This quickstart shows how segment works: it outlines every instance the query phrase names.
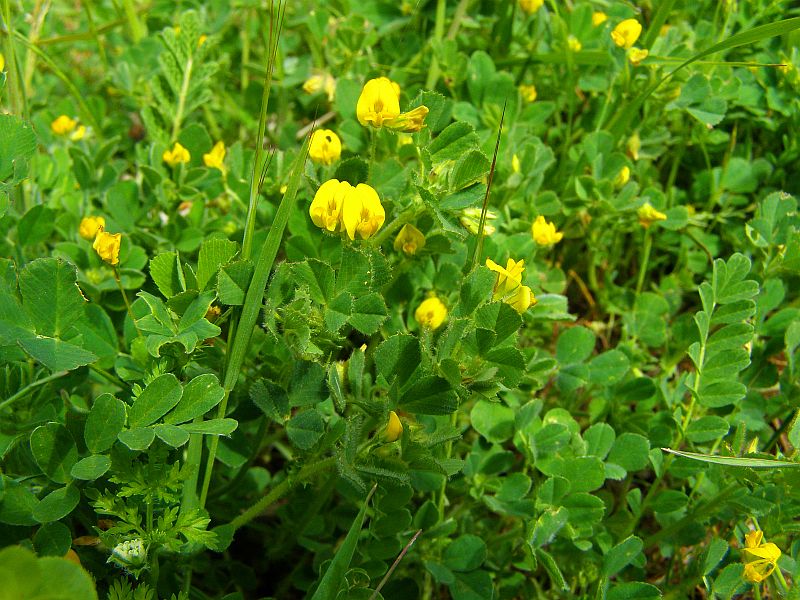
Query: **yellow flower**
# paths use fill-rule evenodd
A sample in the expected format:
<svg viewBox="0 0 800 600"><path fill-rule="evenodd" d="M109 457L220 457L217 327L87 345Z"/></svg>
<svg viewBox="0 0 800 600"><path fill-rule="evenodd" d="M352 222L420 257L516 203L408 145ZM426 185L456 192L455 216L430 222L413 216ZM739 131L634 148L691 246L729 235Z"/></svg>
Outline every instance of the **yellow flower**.
<svg viewBox="0 0 800 600"><path fill-rule="evenodd" d="M389 418L388 423L384 432L384 439L387 443L391 443L400 438L403 432L403 426L397 414L393 411L389 411Z"/></svg>
<svg viewBox="0 0 800 600"><path fill-rule="evenodd" d="M57 135L65 135L73 131L77 125L77 121L65 115L59 115L51 124L51 131Z"/></svg>
<svg viewBox="0 0 800 600"><path fill-rule="evenodd" d="M742 552L742 560L744 563L744 571L743 576L745 580L754 583L760 583L766 579L776 568L777 562L781 555L781 550L773 543L762 543L763 533L761 530L752 531L745 535L745 546Z"/></svg>
<svg viewBox="0 0 800 600"><path fill-rule="evenodd" d="M598 11L592 14L592 24L596 27L604 23L608 18L608 17L604 12Z"/></svg>
<svg viewBox="0 0 800 600"><path fill-rule="evenodd" d="M88 241L94 240L98 232L102 230L105 226L105 219L101 216L89 216L82 219L79 225L79 235L84 239Z"/></svg>
<svg viewBox="0 0 800 600"><path fill-rule="evenodd" d="M313 223L317 226L330 232L341 231L341 215L343 203L346 196L352 192L353 188L348 182L341 182L335 179L331 179L322 184L317 191L311 204L309 212Z"/></svg>
<svg viewBox="0 0 800 600"><path fill-rule="evenodd" d="M529 287L524 285L519 285L509 297L505 301L520 314L524 313L530 307L537 303L537 301Z"/></svg>
<svg viewBox="0 0 800 600"><path fill-rule="evenodd" d="M399 98L399 87L386 77L380 77L367 81L358 99L356 109L358 121L364 126L381 127L386 120L394 119L400 115Z"/></svg>
<svg viewBox="0 0 800 600"><path fill-rule="evenodd" d="M532 226L532 235L535 242L541 246L550 246L559 242L563 237L563 233L557 231L554 223L546 221L545 217L541 215L537 217Z"/></svg>
<svg viewBox="0 0 800 600"><path fill-rule="evenodd" d="M639 222L643 227L647 228L655 222L666 220L667 216L653 207L650 203L644 203L637 211Z"/></svg>
<svg viewBox="0 0 800 600"><path fill-rule="evenodd" d="M642 49L633 47L628 51L628 57L633 66L637 66L644 60L646 59L650 52L646 49Z"/></svg>
<svg viewBox="0 0 800 600"><path fill-rule="evenodd" d="M180 143L176 142L171 150L165 150L162 156L163 160L171 167L174 167L182 163L188 163L191 157L189 151L184 147Z"/></svg>
<svg viewBox="0 0 800 600"><path fill-rule="evenodd" d="M329 165L340 158L342 147L341 141L337 134L331 130L327 129L318 129L312 135L309 148L309 155L313 162Z"/></svg>
<svg viewBox="0 0 800 600"><path fill-rule="evenodd" d="M367 239L376 233L385 222L385 212L377 192L370 186L366 184L359 184L344 197L341 214L341 220L349 238L353 241L357 233L362 239Z"/></svg>
<svg viewBox="0 0 800 600"><path fill-rule="evenodd" d="M634 134L627 140L626 147L629 156L634 160L639 160L639 152L641 148L641 140L638 132L634 132Z"/></svg>
<svg viewBox="0 0 800 600"><path fill-rule="evenodd" d="M197 43L198 48L200 47L207 41L208 37L206 34L201 34L198 39L198 45Z"/></svg>
<svg viewBox="0 0 800 600"><path fill-rule="evenodd" d="M415 319L421 327L435 330L441 326L447 317L447 307L435 296L426 299L419 305L415 312Z"/></svg>
<svg viewBox="0 0 800 600"><path fill-rule="evenodd" d="M5 59L3 54L1 52L0 55L0 71L3 71L5 67Z"/></svg>
<svg viewBox="0 0 800 600"><path fill-rule="evenodd" d="M103 261L115 267L119 262L119 256L121 237L121 233L111 234L99 229L93 245L94 249Z"/></svg>
<svg viewBox="0 0 800 600"><path fill-rule="evenodd" d="M537 91L535 85L524 85L519 86L520 93L525 101L531 103L535 101L537 97Z"/></svg>
<svg viewBox="0 0 800 600"><path fill-rule="evenodd" d="M425 246L425 238L421 231L411 224L405 224L400 231L395 239L393 247L397 251L401 251L410 256L414 254Z"/></svg>
<svg viewBox="0 0 800 600"><path fill-rule="evenodd" d="M386 121L384 125L393 130L408 133L412 133L420 131L424 126L424 121L430 110L425 106L421 105L407 112L401 113L398 117Z"/></svg>
<svg viewBox="0 0 800 600"><path fill-rule="evenodd" d="M519 4L521 9L528 14L532 14L538 11L544 4L544 0L519 0Z"/></svg>
<svg viewBox="0 0 800 600"><path fill-rule="evenodd" d="M315 94L321 91L325 92L329 101L333 101L335 96L336 80L329 73L319 73L313 75L307 79L303 85L303 90L308 94Z"/></svg>
<svg viewBox="0 0 800 600"><path fill-rule="evenodd" d="M630 49L638 39L642 31L642 26L637 20L632 18L621 21L612 31L611 36L614 43L619 47L626 49Z"/></svg>
<svg viewBox="0 0 800 600"><path fill-rule="evenodd" d="M630 179L630 168L627 166L623 166L622 168L616 176L614 180L614 186L617 188L622 188Z"/></svg>
<svg viewBox="0 0 800 600"><path fill-rule="evenodd" d="M85 137L87 130L86 125L81 125L77 127L77 128L70 136L71 141L79 141Z"/></svg>
<svg viewBox="0 0 800 600"><path fill-rule="evenodd" d="M569 35L567 39L567 43L570 51L574 52L578 52L582 49L582 45L578 39L573 35Z"/></svg>
<svg viewBox="0 0 800 600"><path fill-rule="evenodd" d="M515 261L509 257L505 268L487 258L485 263L488 268L498 274L494 288L493 297L494 300L500 300L515 290L521 285L524 268L524 260Z"/></svg>
<svg viewBox="0 0 800 600"><path fill-rule="evenodd" d="M224 160L226 155L226 149L223 141L218 141L213 147L210 152L203 155L204 165L210 168L215 168L223 172L225 172Z"/></svg>
<svg viewBox="0 0 800 600"><path fill-rule="evenodd" d="M521 169L521 165L519 157L515 154L512 157L511 165L513 174L514 173L519 173Z"/></svg>

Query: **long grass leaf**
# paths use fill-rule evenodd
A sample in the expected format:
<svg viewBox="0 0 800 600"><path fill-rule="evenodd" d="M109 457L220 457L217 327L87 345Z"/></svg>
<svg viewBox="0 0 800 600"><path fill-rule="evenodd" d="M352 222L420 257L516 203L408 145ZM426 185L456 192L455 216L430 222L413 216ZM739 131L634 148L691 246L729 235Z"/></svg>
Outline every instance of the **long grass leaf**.
<svg viewBox="0 0 800 600"><path fill-rule="evenodd" d="M761 468L796 468L800 467L800 463L774 459L743 458L708 455L697 453L674 450L669 448L662 448L663 451L679 456L690 459L709 463L732 467Z"/></svg>

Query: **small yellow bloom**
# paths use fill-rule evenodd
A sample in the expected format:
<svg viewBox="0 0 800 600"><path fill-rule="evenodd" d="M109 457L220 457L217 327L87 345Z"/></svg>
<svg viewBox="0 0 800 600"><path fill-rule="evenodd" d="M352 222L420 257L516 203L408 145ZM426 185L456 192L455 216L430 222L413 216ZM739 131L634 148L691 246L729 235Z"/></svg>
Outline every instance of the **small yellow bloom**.
<svg viewBox="0 0 800 600"><path fill-rule="evenodd" d="M537 90L535 86L531 84L531 85L524 84L519 86L519 90L522 97L525 101L530 103L534 102L537 98Z"/></svg>
<svg viewBox="0 0 800 600"><path fill-rule="evenodd" d="M341 182L335 179L331 179L322 184L317 191L311 204L309 212L313 223L317 226L330 232L341 231L341 215L343 203L346 196L352 192L353 188L348 182Z"/></svg>
<svg viewBox="0 0 800 600"><path fill-rule="evenodd" d="M119 262L119 255L121 240L121 233L111 234L100 229L93 244L94 249L103 261L115 267Z"/></svg>
<svg viewBox="0 0 800 600"><path fill-rule="evenodd" d="M537 303L537 301L529 287L524 285L519 285L509 297L505 301L520 314L524 313L529 308Z"/></svg>
<svg viewBox="0 0 800 600"><path fill-rule="evenodd" d="M487 258L485 263L488 268L498 274L494 288L493 297L494 300L500 300L512 292L521 285L524 268L524 260L515 261L509 257L505 268Z"/></svg>
<svg viewBox="0 0 800 600"><path fill-rule="evenodd" d="M514 154L512 157L511 165L513 174L514 173L519 173L521 169L521 164L518 155Z"/></svg>
<svg viewBox="0 0 800 600"><path fill-rule="evenodd" d="M5 67L5 59L3 54L1 52L0 55L0 71L3 71Z"/></svg>
<svg viewBox="0 0 800 600"><path fill-rule="evenodd" d="M600 11L597 11L592 14L592 22L593 26L597 27L607 21L608 17L605 13Z"/></svg>
<svg viewBox="0 0 800 600"><path fill-rule="evenodd" d="M325 92L330 102L331 102L335 99L336 79L327 73L317 73L308 78L303 85L303 90L308 94L315 94L321 91Z"/></svg>
<svg viewBox="0 0 800 600"><path fill-rule="evenodd" d="M658 221L662 221L667 219L667 216L653 207L650 203L646 203L637 210L638 221L643 227L647 228L654 223Z"/></svg>
<svg viewBox="0 0 800 600"><path fill-rule="evenodd" d="M421 105L407 112L402 113L395 118L385 121L384 125L392 130L407 133L412 133L420 131L424 126L424 121L430 110L425 106Z"/></svg>
<svg viewBox="0 0 800 600"><path fill-rule="evenodd" d="M574 52L578 52L582 49L582 45L580 41L573 35L569 35L567 39L567 43L570 51Z"/></svg>
<svg viewBox="0 0 800 600"><path fill-rule="evenodd" d="M198 39L198 48L200 47L207 41L208 37L206 34L201 34Z"/></svg>
<svg viewBox="0 0 800 600"><path fill-rule="evenodd" d="M59 115L51 124L51 131L57 135L65 135L73 131L77 125L77 121L65 115Z"/></svg>
<svg viewBox="0 0 800 600"><path fill-rule="evenodd" d="M544 4L544 0L519 0L519 4L521 9L528 14L532 14L538 11Z"/></svg>
<svg viewBox="0 0 800 600"><path fill-rule="evenodd" d="M309 155L313 162L329 165L340 158L342 149L341 141L337 134L331 130L327 129L318 129L312 135L309 148Z"/></svg>
<svg viewBox="0 0 800 600"><path fill-rule="evenodd" d="M403 432L403 426L397 414L393 411L389 411L389 418L388 423L384 432L384 439L387 443L391 443L400 438Z"/></svg>
<svg viewBox="0 0 800 600"><path fill-rule="evenodd" d="M425 238L421 231L411 224L405 224L400 231L395 239L393 247L397 251L401 251L410 256L414 255L419 250L425 246Z"/></svg>
<svg viewBox="0 0 800 600"><path fill-rule="evenodd" d="M184 147L180 143L176 142L171 150L165 150L162 156L163 161L173 168L182 163L188 163L191 157L189 151Z"/></svg>
<svg viewBox="0 0 800 600"><path fill-rule="evenodd" d="M639 152L641 148L641 140L638 132L634 132L634 134L627 140L626 147L628 155L634 160L639 160Z"/></svg>
<svg viewBox="0 0 800 600"><path fill-rule="evenodd" d="M76 130L71 133L70 138L73 141L79 141L83 139L86 135L87 129L85 125L79 125Z"/></svg>
<svg viewBox="0 0 800 600"><path fill-rule="evenodd" d="M557 231L554 223L546 221L545 217L541 215L537 217L532 226L532 235L535 242L541 246L551 246L559 242L563 237L563 233Z"/></svg>
<svg viewBox="0 0 800 600"><path fill-rule="evenodd" d="M443 324L447 316L447 309L440 299L434 296L423 301L415 311L415 319L421 327L436 330Z"/></svg>
<svg viewBox="0 0 800 600"><path fill-rule="evenodd" d="M745 580L754 583L760 583L766 579L775 569L778 561L781 555L781 550L773 543L762 543L763 533L761 530L752 531L745 535L745 546L742 551L742 560L744 563L744 571L743 576Z"/></svg>
<svg viewBox="0 0 800 600"><path fill-rule="evenodd" d="M614 186L619 189L623 187L630 179L630 169L627 165L622 167L622 168L616 176L614 180Z"/></svg>
<svg viewBox="0 0 800 600"><path fill-rule="evenodd" d="M383 126L384 121L394 119L400 115L399 98L399 87L386 77L380 77L367 81L358 99L356 109L358 121L365 126L379 127Z"/></svg>
<svg viewBox="0 0 800 600"><path fill-rule="evenodd" d="M348 237L353 241L357 233L363 239L367 239L376 233L385 222L385 211L374 188L366 184L359 184L344 197L341 214L341 220Z"/></svg>
<svg viewBox="0 0 800 600"><path fill-rule="evenodd" d="M223 141L218 141L213 147L210 152L203 155L203 160L206 167L218 169L224 173L225 171L224 161L226 154L226 149Z"/></svg>
<svg viewBox="0 0 800 600"><path fill-rule="evenodd" d="M621 21L612 31L611 36L614 43L619 47L626 49L630 49L638 39L642 31L642 26L637 20L632 18Z"/></svg>
<svg viewBox="0 0 800 600"><path fill-rule="evenodd" d="M101 216L89 216L82 219L79 225L79 235L84 239L88 241L94 240L98 232L102 230L105 226L105 219Z"/></svg>
<svg viewBox="0 0 800 600"><path fill-rule="evenodd" d="M638 66L642 61L646 59L650 52L646 49L641 49L636 47L632 47L628 52L628 57L630 61L633 66Z"/></svg>

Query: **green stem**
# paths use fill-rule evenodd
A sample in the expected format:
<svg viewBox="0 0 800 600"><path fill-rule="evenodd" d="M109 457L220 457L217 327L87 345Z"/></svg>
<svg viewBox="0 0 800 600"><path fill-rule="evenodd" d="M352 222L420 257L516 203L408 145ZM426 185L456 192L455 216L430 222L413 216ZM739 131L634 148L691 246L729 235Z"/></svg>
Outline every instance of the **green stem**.
<svg viewBox="0 0 800 600"><path fill-rule="evenodd" d="M144 24L139 19L138 12L134 6L133 0L123 0L123 6L132 41L136 44L146 35L146 29Z"/></svg>
<svg viewBox="0 0 800 600"><path fill-rule="evenodd" d="M17 36L17 32L13 29L10 4L9 0L0 0L0 10L2 11L3 39L3 46L7 67L7 86L9 90L9 102L12 114L24 117L27 113L26 99L21 86L22 79L20 71L18 67L14 42L13 38Z"/></svg>
<svg viewBox="0 0 800 600"><path fill-rule="evenodd" d="M197 486L200 472L202 457L202 434L196 433L190 435L185 464L188 469L188 476L184 484L180 512L184 514L198 505ZM195 418L193 422L198 424L204 420L202 415Z"/></svg>
<svg viewBox="0 0 800 600"><path fill-rule="evenodd" d="M107 70L109 67L104 45L100 39L98 33L94 20L92 10L92 0L84 0L83 5L86 14L90 32L96 43L101 61Z"/></svg>
<svg viewBox="0 0 800 600"><path fill-rule="evenodd" d="M29 384L7 399L0 403L0 412L18 400L24 397L35 389L55 380L65 376L70 372L67 371L58 371L47 377L35 381Z"/></svg>
<svg viewBox="0 0 800 600"><path fill-rule="evenodd" d="M178 100L178 104L176 114L173 122L172 137L172 141L175 141L180 131L180 126L183 118L183 114L190 84L193 67L193 55L190 55L186 64Z"/></svg>
<svg viewBox="0 0 800 600"><path fill-rule="evenodd" d="M437 0L437 4L435 20L433 41L439 44L442 40L444 35L446 11L446 0ZM433 56L431 61L425 86L425 89L432 90L435 86L440 74L440 70L438 60L434 51Z"/></svg>
<svg viewBox="0 0 800 600"><path fill-rule="evenodd" d="M645 233L644 242L641 261L637 281L635 295L636 299L640 295L643 287L645 277L648 269L648 265L652 247L652 236L646 228Z"/></svg>
<svg viewBox="0 0 800 600"><path fill-rule="evenodd" d="M204 507L207 499L215 458L219 443L219 436L213 436L210 442L208 456L205 469L203 482L199 500L201 507ZM230 391L226 387L222 401L220 403L217 418L224 418L226 412Z"/></svg>
<svg viewBox="0 0 800 600"><path fill-rule="evenodd" d="M306 465L295 475L290 475L279 484L272 489L269 493L240 515L230 522L230 526L235 530L240 528L263 513L269 506L281 498L286 494L296 485L310 479L317 474L327 470L335 465L335 457L330 457L323 460L311 463Z"/></svg>
<svg viewBox="0 0 800 600"><path fill-rule="evenodd" d="M129 316L134 327L137 333L137 337L142 337L142 334L137 325L132 309L132 307L127 297L127 295L121 283L119 272L117 267L115 265L113 268L114 278L117 285L120 291Z"/></svg>

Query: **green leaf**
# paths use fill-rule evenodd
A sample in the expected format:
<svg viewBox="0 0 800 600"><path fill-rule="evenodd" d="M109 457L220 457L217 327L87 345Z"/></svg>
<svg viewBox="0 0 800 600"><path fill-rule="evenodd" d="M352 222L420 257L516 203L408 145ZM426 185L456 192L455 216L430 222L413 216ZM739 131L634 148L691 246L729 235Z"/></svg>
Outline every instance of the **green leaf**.
<svg viewBox="0 0 800 600"><path fill-rule="evenodd" d="M465 278L460 291L460 299L459 303L454 311L454 316L466 316L471 315L480 304L487 301L491 297L493 288L497 278L495 274L487 268L482 266L478 266L471 272Z"/></svg>
<svg viewBox="0 0 800 600"><path fill-rule="evenodd" d="M28 162L36 152L37 140L35 132L31 124L16 116L9 114L2 114L0 118L0 180L2 184L1 191L5 193L27 176ZM0 211L1 216L4 211Z"/></svg>
<svg viewBox="0 0 800 600"><path fill-rule="evenodd" d="M182 446L188 442L190 438L190 434L184 429L175 425L167 424L160 424L153 427L156 436L174 449Z"/></svg>
<svg viewBox="0 0 800 600"><path fill-rule="evenodd" d="M696 443L700 443L712 441L727 435L730 427L726 420L717 416L704 416L690 423L686 431L686 436L689 441Z"/></svg>
<svg viewBox="0 0 800 600"><path fill-rule="evenodd" d="M299 284L307 288L310 296L314 301L320 304L325 304L332 298L334 291L335 275L333 270L328 264L318 260L312 259L293 265L293 272Z"/></svg>
<svg viewBox="0 0 800 600"><path fill-rule="evenodd" d="M357 156L354 156L341 161L338 165L334 173L333 178L350 183L353 186L363 183L367 183L369 175L369 164L363 159Z"/></svg>
<svg viewBox="0 0 800 600"><path fill-rule="evenodd" d="M686 458L703 462L717 464L730 467L759 468L796 468L800 467L800 463L774 459L762 459L750 458L728 457L702 454L698 453L674 450L669 448L662 448L663 451Z"/></svg>
<svg viewBox="0 0 800 600"><path fill-rule="evenodd" d="M687 495L678 490L671 490L667 489L660 492L655 496L652 506L653 512L666 513L674 512L682 509L687 506L689 499Z"/></svg>
<svg viewBox="0 0 800 600"><path fill-rule="evenodd" d="M473 407L470 413L470 417L473 428L489 441L497 443L501 443L511 438L514 432L514 428L515 414L514 410L499 402L493 402L480 400Z"/></svg>
<svg viewBox="0 0 800 600"><path fill-rule="evenodd" d="M577 363L585 361L593 352L596 342L596 335L590 330L582 326L574 326L566 329L559 335L556 346L556 358L561 365L565 365Z"/></svg>
<svg viewBox="0 0 800 600"><path fill-rule="evenodd" d="M297 361L294 366L291 379L289 383L288 398L291 407L296 407L313 405L325 400L328 396L325 373L322 367L317 363L309 361Z"/></svg>
<svg viewBox="0 0 800 600"><path fill-rule="evenodd" d="M354 520L343 542L338 548L313 595L310 600L336 600L340 589L345 581L345 576L356 550L360 533L363 526L367 508L377 486L374 486L367 496L363 506Z"/></svg>
<svg viewBox="0 0 800 600"><path fill-rule="evenodd" d="M375 364L378 372L384 376L390 383L396 378L400 387L406 383L421 363L421 350L418 338L408 334L397 334L387 339L379 345L374 355Z"/></svg>
<svg viewBox="0 0 800 600"><path fill-rule="evenodd" d="M245 295L253 272L253 265L251 261L235 260L221 267L218 274L217 285L217 294L221 303L233 306L244 304Z"/></svg>
<svg viewBox="0 0 800 600"><path fill-rule="evenodd" d="M463 573L455 573L455 582L449 586L452 597L452 600L492 600L494 597L494 590L491 576L488 571L480 570Z"/></svg>
<svg viewBox="0 0 800 600"><path fill-rule="evenodd" d="M660 590L656 587L650 584L641 582L625 582L617 585L610 589L606 596L606 600L656 600L662 598Z"/></svg>
<svg viewBox="0 0 800 600"><path fill-rule="evenodd" d="M238 243L222 238L213 238L204 241L200 247L196 277L198 288L201 291L205 290L213 279L220 267L228 263L238 251Z"/></svg>
<svg viewBox="0 0 800 600"><path fill-rule="evenodd" d="M59 557L48 556L38 559L31 551L19 546L9 546L0 551L0 579L3 583L3 598L10 600L74 600L79 598L83 600L94 600L98 598L92 578L87 571L72 562Z"/></svg>
<svg viewBox="0 0 800 600"><path fill-rule="evenodd" d="M111 466L111 460L109 456L105 455L92 455L78 461L73 466L71 470L71 476L76 479L91 481L95 480L107 472Z"/></svg>
<svg viewBox="0 0 800 600"><path fill-rule="evenodd" d="M535 553L536 559L542 564L550 579L554 588L565 592L569 590L569 587L556 561L553 556L541 548L536 548Z"/></svg>
<svg viewBox="0 0 800 600"><path fill-rule="evenodd" d="M596 423L588 428L583 434L583 438L587 445L587 454L597 457L604 460L613 446L616 436L614 429L606 423Z"/></svg>
<svg viewBox="0 0 800 600"><path fill-rule="evenodd" d="M447 161L455 161L462 156L471 150L479 148L480 141L472 126L464 121L452 123L444 129L428 146L426 150L433 165Z"/></svg>
<svg viewBox="0 0 800 600"><path fill-rule="evenodd" d="M735 403L745 397L747 390L745 385L736 381L723 381L725 380L706 384L703 381L697 395L698 402L705 407L716 408Z"/></svg>
<svg viewBox="0 0 800 600"><path fill-rule="evenodd" d="M33 518L33 513L40 501L24 486L8 478L4 478L0 474L0 481L2 481L4 486L4 492L0 504L0 523L19 526L29 526L34 525L38 522ZM0 569L2 569L2 562L0 562ZM1 577L0 581L4 581Z"/></svg>
<svg viewBox="0 0 800 600"><path fill-rule="evenodd" d="M84 439L89 450L95 453L99 453L109 449L113 444L124 427L126 416L125 403L107 393L96 398L88 415L84 431Z"/></svg>
<svg viewBox="0 0 800 600"><path fill-rule="evenodd" d="M352 326L367 335L371 335L377 332L380 326L387 317L388 313L385 303L381 295L377 293L371 293L357 298L353 304L352 313L348 320Z"/></svg>
<svg viewBox="0 0 800 600"><path fill-rule="evenodd" d="M78 451L74 440L67 428L58 423L48 423L34 429L30 437L30 446L34 459L39 467L51 480L60 483L68 483L71 479L70 471L78 459Z"/></svg>
<svg viewBox="0 0 800 600"><path fill-rule="evenodd" d="M281 387L271 381L263 380L258 380L251 388L250 393L250 397L254 404L268 417L277 423L283 423L290 415L289 399L286 391Z"/></svg>
<svg viewBox="0 0 800 600"><path fill-rule="evenodd" d="M22 245L31 245L40 243L48 239L51 235L55 226L56 212L40 204L34 206L22 217L17 226L17 231L19 240Z"/></svg>
<svg viewBox="0 0 800 600"><path fill-rule="evenodd" d="M619 465L627 471L631 472L643 469L649 464L649 455L650 445L648 439L638 434L630 433L624 433L617 438L607 459L607 462Z"/></svg>
<svg viewBox="0 0 800 600"><path fill-rule="evenodd" d="M630 366L630 362L627 356L620 350L614 349L605 352L592 359L589 363L589 381L593 383L608 386L618 382L627 372Z"/></svg>
<svg viewBox="0 0 800 600"><path fill-rule="evenodd" d="M643 550L643 543L641 539L632 535L619 543L608 551L603 558L603 565L602 572L604 576L609 578L615 575L631 563L636 556Z"/></svg>
<svg viewBox="0 0 800 600"><path fill-rule="evenodd" d="M473 571L481 566L487 558L487 548L485 543L480 537L469 534L459 536L446 547L442 557L445 566L452 571L463 572Z"/></svg>
<svg viewBox="0 0 800 600"><path fill-rule="evenodd" d="M224 392L215 374L203 374L196 377L185 385L180 400L174 409L165 416L164 424L177 424L186 422L205 414L221 402L224 396Z"/></svg>
<svg viewBox="0 0 800 600"><path fill-rule="evenodd" d="M18 343L26 353L52 371L58 371L73 370L79 367L93 363L98 359L97 355L74 344L50 337L37 336L33 337L20 339Z"/></svg>
<svg viewBox="0 0 800 600"><path fill-rule="evenodd" d="M456 192L472 185L482 180L488 173L490 169L490 161L482 151L476 149L468 152L458 158L448 176L448 187L451 192Z"/></svg>
<svg viewBox="0 0 800 600"><path fill-rule="evenodd" d="M150 425L159 419L179 403L183 390L176 377L171 374L164 374L153 380L136 399L128 412L128 424L133 429Z"/></svg>
<svg viewBox="0 0 800 600"><path fill-rule="evenodd" d="M406 411L417 414L437 415L450 414L458 408L458 397L447 380L438 376L426 376L415 383L401 397L399 404Z"/></svg>
<svg viewBox="0 0 800 600"><path fill-rule="evenodd" d="M186 291L186 284L178 253L176 252L166 252L158 255L150 260L150 271L151 277L161 293L168 299L182 292Z"/></svg>
<svg viewBox="0 0 800 600"><path fill-rule="evenodd" d="M561 467L556 474L563 477L570 482L570 493L593 491L601 487L605 480L605 470L603 466L603 462L598 458L594 456L584 456L582 457L574 457L563 459L561 463Z"/></svg>
<svg viewBox="0 0 800 600"><path fill-rule="evenodd" d="M320 440L324 432L324 422L321 416L316 410L311 409L300 412L286 423L286 429L287 435L291 443L302 450L309 450Z"/></svg>
<svg viewBox="0 0 800 600"><path fill-rule="evenodd" d="M141 427L139 428L131 429L122 431L118 436L118 439L129 448L132 450L146 450L155 439L155 433L153 428L147 427Z"/></svg>
<svg viewBox="0 0 800 600"><path fill-rule="evenodd" d="M227 418L220 418L216 419L212 419L195 423L186 423L179 426L179 428L189 433L194 433L212 435L230 435L237 427L238 423L235 419Z"/></svg>
<svg viewBox="0 0 800 600"><path fill-rule="evenodd" d="M33 512L33 516L39 523L46 523L59 520L65 517L71 513L79 503L81 495L77 487L71 486L66 486L52 492L43 498L36 507Z"/></svg>
<svg viewBox="0 0 800 600"><path fill-rule="evenodd" d="M24 307L40 335L51 337L62 337L82 314L85 301L77 285L77 276L75 266L60 259L48 258L41 258L28 263L19 275L19 285Z"/></svg>
<svg viewBox="0 0 800 600"><path fill-rule="evenodd" d="M35 534L33 540L35 550L39 556L50 556L63 557L71 547L72 543L72 536L68 527L60 522L56 521L42 525Z"/></svg>

